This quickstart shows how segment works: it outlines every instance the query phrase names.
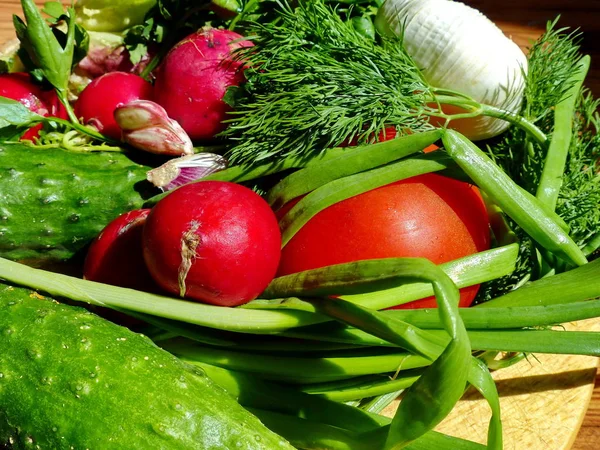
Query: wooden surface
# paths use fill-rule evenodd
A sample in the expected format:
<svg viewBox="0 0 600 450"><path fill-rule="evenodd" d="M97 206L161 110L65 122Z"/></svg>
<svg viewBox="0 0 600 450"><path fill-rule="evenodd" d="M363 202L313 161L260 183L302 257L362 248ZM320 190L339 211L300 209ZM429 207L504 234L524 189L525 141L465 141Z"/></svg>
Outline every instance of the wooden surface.
<svg viewBox="0 0 600 450"><path fill-rule="evenodd" d="M559 450L568 449L575 437L571 450L600 450L600 375L596 379L596 388L592 391L597 359L586 357L537 355L528 361L508 370L498 372L497 377L502 398L503 414L506 430L506 449ZM561 14L560 25L580 28L583 34L582 50L592 56L592 71L586 83L594 91L596 96L600 96L600 0L502 0L468 0L467 3L483 11L520 45L526 47L545 27L546 22ZM487 418L487 409L476 396L469 394L451 419L442 424L441 429L472 439L483 439L482 431ZM14 38L11 15L20 10L19 0L0 0L0 42ZM583 418L590 393L592 398L587 414ZM580 432L575 432L583 419Z"/></svg>

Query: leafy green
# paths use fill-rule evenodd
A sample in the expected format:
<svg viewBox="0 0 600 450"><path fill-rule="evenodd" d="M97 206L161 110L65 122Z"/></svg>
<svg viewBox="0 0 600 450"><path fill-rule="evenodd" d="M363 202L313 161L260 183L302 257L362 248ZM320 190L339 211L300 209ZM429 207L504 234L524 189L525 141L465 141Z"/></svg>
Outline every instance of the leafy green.
<svg viewBox="0 0 600 450"><path fill-rule="evenodd" d="M34 125L45 120L43 119L45 118L29 110L28 108L17 101L0 96L0 141L7 140L17 137L22 132Z"/></svg>
<svg viewBox="0 0 600 450"><path fill-rule="evenodd" d="M141 75L146 76L158 65L160 61L174 44L187 35L212 22L219 22L211 8L212 2L208 0L158 0L154 6L147 12L142 23L129 28L125 37L125 44L133 64L137 63L153 49L159 48L158 52Z"/></svg>
<svg viewBox="0 0 600 450"><path fill-rule="evenodd" d="M67 30L66 34L56 27L50 28L32 0L21 0L26 22L17 16L13 16L14 26L22 47L20 54L22 60L34 65L40 75L59 91L67 92L69 78L74 61L75 45L75 14L72 8L67 8L67 13L64 17L67 25Z"/></svg>

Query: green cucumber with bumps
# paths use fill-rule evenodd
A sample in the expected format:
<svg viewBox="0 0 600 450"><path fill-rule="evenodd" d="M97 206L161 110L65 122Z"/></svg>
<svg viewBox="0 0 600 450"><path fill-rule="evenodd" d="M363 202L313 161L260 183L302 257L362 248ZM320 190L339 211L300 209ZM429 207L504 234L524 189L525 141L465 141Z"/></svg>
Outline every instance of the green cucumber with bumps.
<svg viewBox="0 0 600 450"><path fill-rule="evenodd" d="M102 152L86 153L69 151L57 148L36 149L22 144L0 144L0 257L26 262L32 265L42 265L49 262L65 261L82 251L100 232L109 222L124 212L142 207L144 200L157 193L145 178L150 167L133 162L126 154L115 152Z"/></svg>
<svg viewBox="0 0 600 450"><path fill-rule="evenodd" d="M135 449L270 450L292 450L292 446L265 426L204 374L157 347L147 338L103 319L82 308L61 304L29 290L0 284L0 443L16 449L60 449L121 450Z"/></svg>

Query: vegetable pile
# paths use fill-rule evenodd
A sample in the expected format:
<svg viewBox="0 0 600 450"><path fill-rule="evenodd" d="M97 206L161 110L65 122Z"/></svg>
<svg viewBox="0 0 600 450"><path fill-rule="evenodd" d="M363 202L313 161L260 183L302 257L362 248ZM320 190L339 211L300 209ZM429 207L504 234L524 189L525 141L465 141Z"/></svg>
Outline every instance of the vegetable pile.
<svg viewBox="0 0 600 450"><path fill-rule="evenodd" d="M520 362L530 353L600 355L599 333L561 330L559 324L600 316L600 149L598 103L584 86L590 60L579 52L579 36L552 23L525 54L480 13L450 0L324 1L197 1L78 2L73 9L49 2L41 13L31 0L22 0L24 19L14 19L20 48L2 59L0 79L0 281L0 441L16 448L97 448L502 449L503 439L499 397L491 372ZM478 390L490 406L491 417L486 445L434 432L468 388ZM400 395L399 408L391 419L378 414ZM84 303L94 314L70 304Z"/></svg>

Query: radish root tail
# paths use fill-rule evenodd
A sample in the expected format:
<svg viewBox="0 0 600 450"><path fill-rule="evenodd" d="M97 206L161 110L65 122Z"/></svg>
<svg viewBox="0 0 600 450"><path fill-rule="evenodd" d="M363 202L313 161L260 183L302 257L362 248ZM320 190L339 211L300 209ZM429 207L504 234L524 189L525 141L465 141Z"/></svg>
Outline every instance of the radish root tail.
<svg viewBox="0 0 600 450"><path fill-rule="evenodd" d="M181 239L181 263L178 269L178 279L179 293L180 297L185 297L187 288L186 285L186 279L191 268L193 262L196 257L196 251L201 242L201 239L197 232L200 226L199 222L194 221L190 223L190 227L183 235Z"/></svg>

